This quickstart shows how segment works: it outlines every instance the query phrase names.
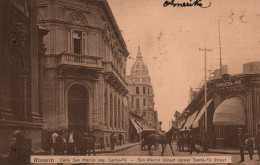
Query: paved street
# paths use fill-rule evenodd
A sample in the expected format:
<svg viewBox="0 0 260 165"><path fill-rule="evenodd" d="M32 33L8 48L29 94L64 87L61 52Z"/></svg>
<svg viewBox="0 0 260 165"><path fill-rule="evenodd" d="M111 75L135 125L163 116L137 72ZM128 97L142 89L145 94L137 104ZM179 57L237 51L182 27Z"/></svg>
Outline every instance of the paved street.
<svg viewBox="0 0 260 165"><path fill-rule="evenodd" d="M197 154L195 151L193 154L193 156L199 155L197 156L207 156L207 155L211 156L215 155L222 156L228 155L226 156L232 156L232 164L260 164L259 160L258 162L258 157L255 153L254 158L251 162L248 155L249 154L245 155L245 161L244 163L240 163L239 161L240 159L240 155L238 154L226 154L208 153L201 153ZM139 155L145 156L149 156L148 151L149 150L142 151L144 150L140 150L140 146L134 146L136 147L132 147L125 150L120 151L116 153L110 153L102 154L98 154L98 156L102 155L111 156L141 156ZM190 156L189 152L185 151L186 152L181 152L177 151L176 143L173 144L174 151L176 156ZM172 156L171 151L169 146L167 146L166 149L164 156ZM157 150L153 149L152 151L154 156L160 156L161 148L160 148Z"/></svg>

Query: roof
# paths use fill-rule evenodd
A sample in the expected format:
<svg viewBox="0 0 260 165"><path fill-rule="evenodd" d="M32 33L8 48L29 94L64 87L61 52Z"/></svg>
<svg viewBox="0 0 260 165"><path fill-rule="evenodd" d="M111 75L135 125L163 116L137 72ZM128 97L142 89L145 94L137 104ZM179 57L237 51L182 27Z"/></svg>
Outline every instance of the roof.
<svg viewBox="0 0 260 165"><path fill-rule="evenodd" d="M149 72L147 66L143 61L140 49L140 45L138 48L138 52L137 55L136 60L131 69L131 75L134 76L143 77L141 76L148 77L149 77Z"/></svg>

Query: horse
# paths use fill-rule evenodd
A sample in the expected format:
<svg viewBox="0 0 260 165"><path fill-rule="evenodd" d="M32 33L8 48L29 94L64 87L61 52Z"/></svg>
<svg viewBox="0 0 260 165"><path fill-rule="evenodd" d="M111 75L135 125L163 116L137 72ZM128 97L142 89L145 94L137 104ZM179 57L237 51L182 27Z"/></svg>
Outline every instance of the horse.
<svg viewBox="0 0 260 165"><path fill-rule="evenodd" d="M177 129L173 127L168 131L169 132L158 134L152 134L147 137L149 154L150 155L152 156L151 150L151 146L155 143L161 144L162 150L161 155L163 156L165 148L167 145L168 143L169 145L173 156L175 156L174 151L173 153L172 143L171 145L172 141L172 138L174 134L175 136Z"/></svg>

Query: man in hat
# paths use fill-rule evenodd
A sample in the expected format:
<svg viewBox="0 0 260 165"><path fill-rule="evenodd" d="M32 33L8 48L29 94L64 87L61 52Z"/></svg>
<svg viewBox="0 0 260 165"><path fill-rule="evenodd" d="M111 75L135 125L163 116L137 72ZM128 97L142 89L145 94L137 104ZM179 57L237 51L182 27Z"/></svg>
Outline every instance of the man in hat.
<svg viewBox="0 0 260 165"><path fill-rule="evenodd" d="M239 143L240 153L241 158L240 162L244 162L244 155L245 143L245 139L244 134L242 128L238 128Z"/></svg>
<svg viewBox="0 0 260 165"><path fill-rule="evenodd" d="M253 158L255 144L254 137L253 139L252 135L249 134L247 137L246 141L245 142L246 147L248 151L250 159L251 161Z"/></svg>

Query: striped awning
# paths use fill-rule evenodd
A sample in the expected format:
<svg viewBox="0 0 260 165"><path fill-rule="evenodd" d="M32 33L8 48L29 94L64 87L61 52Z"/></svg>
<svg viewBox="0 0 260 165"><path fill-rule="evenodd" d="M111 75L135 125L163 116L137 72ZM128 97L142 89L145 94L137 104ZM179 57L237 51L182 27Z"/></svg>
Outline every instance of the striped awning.
<svg viewBox="0 0 260 165"><path fill-rule="evenodd" d="M200 120L202 116L205 112L206 108L205 110L205 105L204 105L198 114L194 121L192 125L192 128L196 128L199 127L199 120ZM211 103L213 99L209 100L211 101L208 101L206 106L208 107L210 103Z"/></svg>
<svg viewBox="0 0 260 165"><path fill-rule="evenodd" d="M196 111L191 115L189 116L183 128L185 129L186 127L188 130L191 126L198 112L198 110Z"/></svg>
<svg viewBox="0 0 260 165"><path fill-rule="evenodd" d="M143 132L142 131L142 127L141 129L140 127L137 123L133 118L130 118L130 119L132 123L136 129L137 133Z"/></svg>

